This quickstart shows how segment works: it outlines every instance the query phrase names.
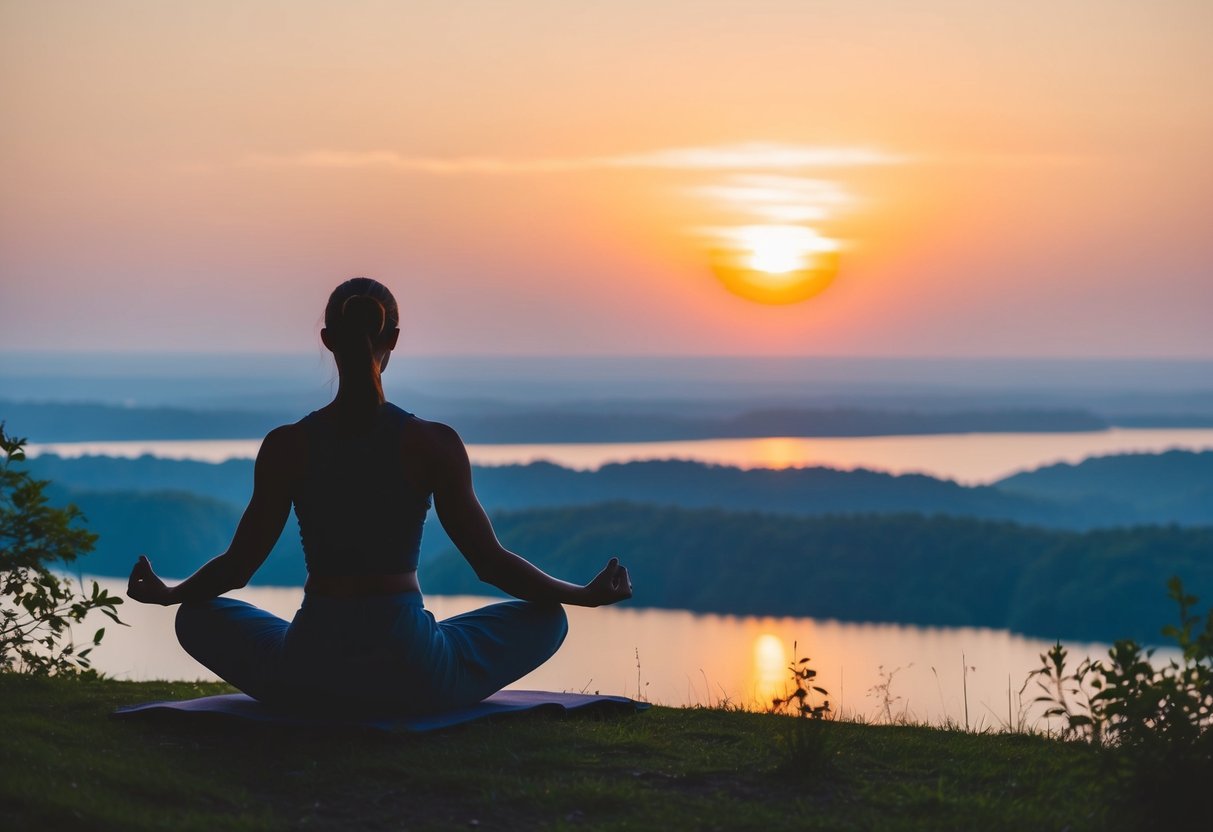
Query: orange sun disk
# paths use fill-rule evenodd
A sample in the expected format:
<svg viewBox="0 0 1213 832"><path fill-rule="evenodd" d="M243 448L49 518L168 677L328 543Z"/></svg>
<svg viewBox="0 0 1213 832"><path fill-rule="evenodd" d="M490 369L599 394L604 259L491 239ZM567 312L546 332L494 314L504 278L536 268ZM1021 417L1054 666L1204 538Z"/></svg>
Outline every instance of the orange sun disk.
<svg viewBox="0 0 1213 832"><path fill-rule="evenodd" d="M712 229L718 244L709 251L713 269L726 288L744 298L761 303L783 305L801 302L818 294L828 287L838 272L838 242L821 235L810 227L782 224L763 224Z"/></svg>
<svg viewBox="0 0 1213 832"><path fill-rule="evenodd" d="M817 251L805 255L796 267L780 271L771 271L761 268L763 261L753 256L752 252L717 248L710 254L712 269L718 278L729 291L745 299L765 304L782 305L798 303L818 295L830 286L839 271L839 255L837 251Z"/></svg>

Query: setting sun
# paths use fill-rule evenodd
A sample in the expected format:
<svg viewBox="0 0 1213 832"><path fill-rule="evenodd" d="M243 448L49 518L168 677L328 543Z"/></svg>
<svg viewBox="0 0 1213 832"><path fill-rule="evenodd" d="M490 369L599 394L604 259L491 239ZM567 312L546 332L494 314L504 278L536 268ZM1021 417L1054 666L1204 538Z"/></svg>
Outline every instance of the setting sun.
<svg viewBox="0 0 1213 832"><path fill-rule="evenodd" d="M792 148L768 144L747 145L748 172L732 172L714 182L687 189L714 217L709 223L696 226L697 233L708 240L709 256L713 271L729 291L748 300L771 305L795 304L817 295L829 286L838 271L839 241L820 232L823 223L828 226L863 203L841 178L840 164L893 165L904 161L903 157L891 153L859 152L854 148L817 149L816 162L832 162L833 170L816 170L811 177L795 166L785 169ZM804 157L806 148L800 148L796 158Z"/></svg>
<svg viewBox="0 0 1213 832"><path fill-rule="evenodd" d="M836 245L806 228L794 226L752 226L738 229L737 236L748 253L748 262L752 269L774 275L782 275L807 268L814 253L836 249Z"/></svg>
<svg viewBox="0 0 1213 832"><path fill-rule="evenodd" d="M756 225L733 228L716 229L715 235L720 242L712 257L714 271L728 289L741 297L767 304L787 304L799 302L815 296L829 286L837 272L839 244L806 227L785 225Z"/></svg>

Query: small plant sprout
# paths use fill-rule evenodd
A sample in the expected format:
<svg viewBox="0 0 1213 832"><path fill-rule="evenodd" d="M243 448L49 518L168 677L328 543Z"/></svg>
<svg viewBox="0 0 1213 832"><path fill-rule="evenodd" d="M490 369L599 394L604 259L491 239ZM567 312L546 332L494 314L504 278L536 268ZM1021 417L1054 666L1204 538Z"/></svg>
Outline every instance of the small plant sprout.
<svg viewBox="0 0 1213 832"><path fill-rule="evenodd" d="M815 696L829 697L828 691L814 683L818 672L809 666L811 659L807 657L796 659L795 656L798 651L798 643L793 641L793 661L787 666L792 678L793 688L786 696L772 698L771 711L778 713L788 713L800 717L815 719L823 719L831 713L829 698L823 698L820 704L814 703Z"/></svg>
<svg viewBox="0 0 1213 832"><path fill-rule="evenodd" d="M965 654L962 652L962 684L964 704L965 724L965 730L970 731L969 705L968 702L967 679L968 673L977 669L975 666L968 666Z"/></svg>
<svg viewBox="0 0 1213 832"><path fill-rule="evenodd" d="M899 695L893 695L892 688L895 675L902 670L913 666L912 663L905 668L899 667L886 671L884 665L878 665L878 674L881 681L868 689L868 695L874 697L878 700L878 709L887 724L893 724L899 721L893 714L893 706L903 698ZM899 720L904 722L906 718L906 713L904 709Z"/></svg>
<svg viewBox="0 0 1213 832"><path fill-rule="evenodd" d="M1101 664L1085 658L1072 673L1067 673L1067 649L1058 642L1040 657L1043 666L1029 674L1029 680L1035 678L1039 693L1032 702L1047 706L1043 714L1046 718L1063 717L1062 739L1086 738L1098 745L1103 736L1103 720L1094 697L1101 683L1098 678Z"/></svg>

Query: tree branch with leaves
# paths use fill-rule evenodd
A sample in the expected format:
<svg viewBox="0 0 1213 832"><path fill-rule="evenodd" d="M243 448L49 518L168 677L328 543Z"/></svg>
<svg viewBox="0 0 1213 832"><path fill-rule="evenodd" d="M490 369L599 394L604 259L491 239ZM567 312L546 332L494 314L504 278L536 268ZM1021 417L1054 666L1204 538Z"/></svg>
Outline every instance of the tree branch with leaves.
<svg viewBox="0 0 1213 832"><path fill-rule="evenodd" d="M96 630L87 646L79 650L72 637L71 625L82 623L94 609L121 625L115 608L124 601L92 582L91 591L86 591L81 581L78 592L70 580L54 572L92 550L97 536L78 524L83 516L73 504L60 509L50 505L44 491L48 482L34 479L24 467L26 439L9 436L0 422L0 560L0 671L52 676L92 672L89 654L103 639L105 627Z"/></svg>

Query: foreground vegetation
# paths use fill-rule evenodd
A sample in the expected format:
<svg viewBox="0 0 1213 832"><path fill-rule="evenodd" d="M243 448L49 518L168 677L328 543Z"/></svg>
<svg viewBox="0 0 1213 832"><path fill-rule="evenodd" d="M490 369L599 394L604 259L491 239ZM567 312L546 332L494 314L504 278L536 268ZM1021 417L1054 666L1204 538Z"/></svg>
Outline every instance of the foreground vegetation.
<svg viewBox="0 0 1213 832"><path fill-rule="evenodd" d="M792 731L807 720L722 710L657 708L626 718L525 716L470 725L440 734L394 736L330 731L305 732L207 719L111 720L107 715L119 704L226 692L224 685L126 682L69 677L53 679L1 674L0 696L0 828L179 829L319 829L582 828L609 829L1103 829L1141 826L1103 777L1098 749L1024 734L981 735L925 728L815 722L810 753Z"/></svg>
<svg viewBox="0 0 1213 832"><path fill-rule="evenodd" d="M90 667L89 653L104 637L104 627L95 631L89 646L78 649L71 639L71 624L80 624L94 609L121 624L115 611L123 599L108 595L95 581L89 594L56 574L53 567L68 565L93 548L97 536L77 524L81 517L77 507L56 508L50 504L43 490L47 484L31 477L25 467L24 439L8 436L4 423L0 421L0 671L16 671L42 675L70 674Z"/></svg>

